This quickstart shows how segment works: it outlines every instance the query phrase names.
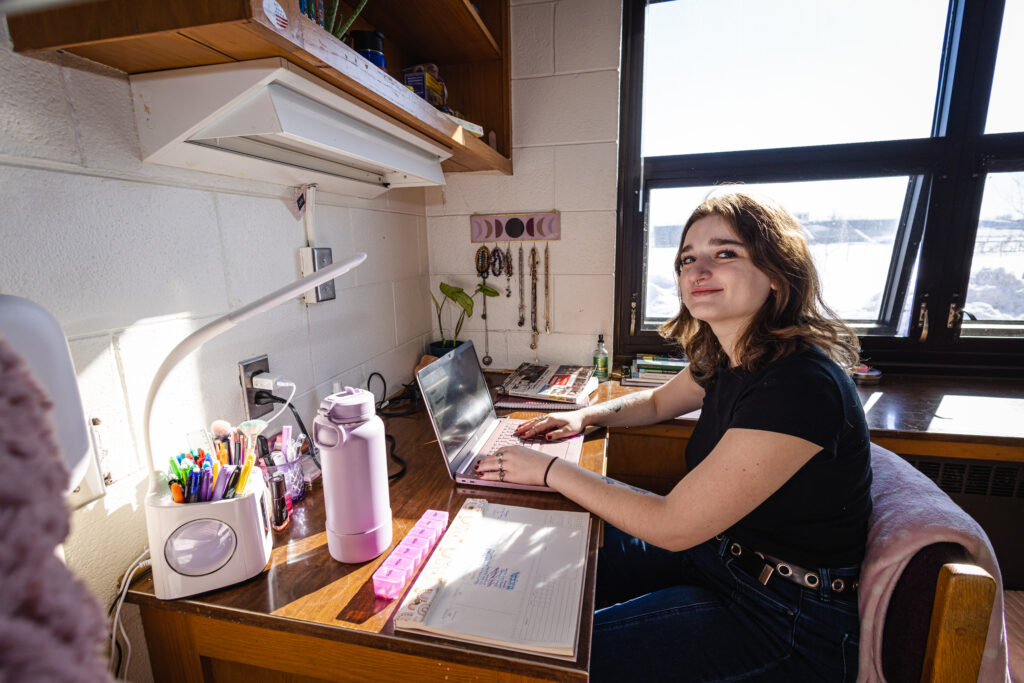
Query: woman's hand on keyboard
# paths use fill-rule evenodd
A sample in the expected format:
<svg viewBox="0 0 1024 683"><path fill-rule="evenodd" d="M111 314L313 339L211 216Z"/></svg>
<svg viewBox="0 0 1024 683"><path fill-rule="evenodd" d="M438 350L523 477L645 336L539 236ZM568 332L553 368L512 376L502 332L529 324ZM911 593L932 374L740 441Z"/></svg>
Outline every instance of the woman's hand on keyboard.
<svg viewBox="0 0 1024 683"><path fill-rule="evenodd" d="M523 446L504 446L499 448L491 455L480 459L476 466L476 474L483 479L530 485L543 485L545 472L554 457Z"/></svg>
<svg viewBox="0 0 1024 683"><path fill-rule="evenodd" d="M583 431L584 425L579 411L572 411L564 413L550 414L534 418L523 423L515 430L515 435L523 439L543 437L548 440L555 440L573 436Z"/></svg>

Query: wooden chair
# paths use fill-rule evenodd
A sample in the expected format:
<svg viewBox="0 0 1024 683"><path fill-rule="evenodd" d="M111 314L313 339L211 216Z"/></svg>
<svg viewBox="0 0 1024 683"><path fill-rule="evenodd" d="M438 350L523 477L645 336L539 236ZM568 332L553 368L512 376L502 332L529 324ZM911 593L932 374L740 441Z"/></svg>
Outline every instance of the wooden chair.
<svg viewBox="0 0 1024 683"><path fill-rule="evenodd" d="M965 562L966 553L961 546L951 543L937 543L921 549L911 560L900 576L889 603L883 631L882 669L888 683L976 683L995 597L996 583L992 576L981 567Z"/></svg>

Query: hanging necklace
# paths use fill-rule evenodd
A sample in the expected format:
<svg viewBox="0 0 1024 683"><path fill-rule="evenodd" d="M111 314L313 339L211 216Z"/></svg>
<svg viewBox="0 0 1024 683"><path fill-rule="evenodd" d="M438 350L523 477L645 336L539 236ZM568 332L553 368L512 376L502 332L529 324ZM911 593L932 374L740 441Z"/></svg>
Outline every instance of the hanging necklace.
<svg viewBox="0 0 1024 683"><path fill-rule="evenodd" d="M482 278L482 285L486 285L486 279L490 271L491 263L491 254L486 246L482 246L476 251L475 262L475 266L479 276ZM487 307L486 305L487 297L485 293L483 296L483 311L481 317L484 321L485 335L485 354L481 361L485 366L489 366L493 361L489 354L489 335L487 319Z"/></svg>
<svg viewBox="0 0 1024 683"><path fill-rule="evenodd" d="M502 275L504 268L504 253L496 246L491 252L490 261L492 274L496 277L500 277Z"/></svg>
<svg viewBox="0 0 1024 683"><path fill-rule="evenodd" d="M549 249L549 245L545 243L544 260L544 283L545 305L545 333L550 335L551 329L550 325L551 309L550 282Z"/></svg>
<svg viewBox="0 0 1024 683"><path fill-rule="evenodd" d="M525 323L524 285L524 252L522 244L520 242L518 254L518 287L519 291L518 322L518 327L523 327Z"/></svg>
<svg viewBox="0 0 1024 683"><path fill-rule="evenodd" d="M513 273L512 256L510 247L507 243L505 254L506 293L506 297L510 299L512 295L511 284L511 278Z"/></svg>
<svg viewBox="0 0 1024 683"><path fill-rule="evenodd" d="M537 316L537 252L535 246L531 248L530 255L531 289L531 319L532 337L530 346L531 350L536 350L538 337Z"/></svg>

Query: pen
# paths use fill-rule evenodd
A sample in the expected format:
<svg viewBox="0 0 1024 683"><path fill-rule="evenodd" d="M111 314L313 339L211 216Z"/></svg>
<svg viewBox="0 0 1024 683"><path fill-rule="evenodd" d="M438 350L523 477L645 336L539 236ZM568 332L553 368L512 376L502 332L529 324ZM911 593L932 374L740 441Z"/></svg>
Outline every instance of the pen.
<svg viewBox="0 0 1024 683"><path fill-rule="evenodd" d="M245 461L236 489L236 495L244 495L249 477L254 464L254 460L253 456L248 456Z"/></svg>
<svg viewBox="0 0 1024 683"><path fill-rule="evenodd" d="M221 469L220 473L216 479L213 492L211 499L215 501L224 498L228 483L235 471L235 466L231 465L224 465Z"/></svg>
<svg viewBox="0 0 1024 683"><path fill-rule="evenodd" d="M240 478L241 466L233 465L233 470L229 479L226 484L223 498L228 499L235 497L235 493L239 476Z"/></svg>
<svg viewBox="0 0 1024 683"><path fill-rule="evenodd" d="M212 493L212 468L203 468L201 477L200 490L200 502L206 502L210 500Z"/></svg>
<svg viewBox="0 0 1024 683"><path fill-rule="evenodd" d="M182 475L176 459L173 457L169 457L169 469L168 474L174 479L176 479L180 482Z"/></svg>
<svg viewBox="0 0 1024 683"><path fill-rule="evenodd" d="M172 499L175 503L184 503L185 499L180 482L173 478L170 482L170 487Z"/></svg>

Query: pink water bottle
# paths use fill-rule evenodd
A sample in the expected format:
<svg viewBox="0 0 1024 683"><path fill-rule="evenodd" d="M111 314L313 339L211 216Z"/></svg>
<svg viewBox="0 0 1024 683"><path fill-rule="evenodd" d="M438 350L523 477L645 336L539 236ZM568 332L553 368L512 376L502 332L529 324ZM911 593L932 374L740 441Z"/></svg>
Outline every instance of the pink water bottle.
<svg viewBox="0 0 1024 683"><path fill-rule="evenodd" d="M370 392L347 386L343 391L326 397L321 403L313 427L313 438L320 452L326 517L326 529L329 551L333 558L343 563L362 563L381 555L392 542L392 525L383 421L375 414L374 397Z"/></svg>

